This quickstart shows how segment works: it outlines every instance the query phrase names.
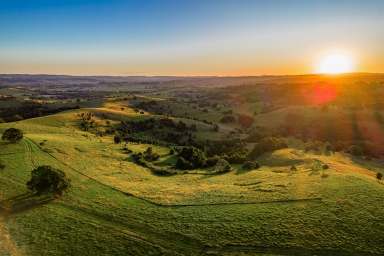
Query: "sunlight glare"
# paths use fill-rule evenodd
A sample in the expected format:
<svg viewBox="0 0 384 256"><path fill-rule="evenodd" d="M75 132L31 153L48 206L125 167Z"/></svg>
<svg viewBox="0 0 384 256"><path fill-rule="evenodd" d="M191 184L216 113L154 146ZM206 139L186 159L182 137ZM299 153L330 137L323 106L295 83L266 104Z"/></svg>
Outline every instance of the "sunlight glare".
<svg viewBox="0 0 384 256"><path fill-rule="evenodd" d="M318 73L325 74L337 74L353 72L354 70L354 62L351 56L347 54L343 53L334 53L326 55L319 61L316 72Z"/></svg>

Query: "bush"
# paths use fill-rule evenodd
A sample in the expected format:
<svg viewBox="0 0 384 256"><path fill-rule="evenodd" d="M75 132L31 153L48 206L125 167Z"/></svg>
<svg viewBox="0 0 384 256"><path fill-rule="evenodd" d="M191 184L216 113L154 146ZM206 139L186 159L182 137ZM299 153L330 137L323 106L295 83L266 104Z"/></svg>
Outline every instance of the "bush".
<svg viewBox="0 0 384 256"><path fill-rule="evenodd" d="M232 123L236 121L236 118L234 116L230 115L225 115L227 116L223 116L220 120L221 123Z"/></svg>
<svg viewBox="0 0 384 256"><path fill-rule="evenodd" d="M355 156L362 156L364 153L364 151L362 147L358 145L353 145L349 147L348 152L349 153Z"/></svg>
<svg viewBox="0 0 384 256"><path fill-rule="evenodd" d="M329 165L325 164L323 164L322 167L323 170L329 169Z"/></svg>
<svg viewBox="0 0 384 256"><path fill-rule="evenodd" d="M230 164L224 159L220 158L217 162L215 166L213 167L212 172L216 174L219 174L226 173L232 170L232 168Z"/></svg>
<svg viewBox="0 0 384 256"><path fill-rule="evenodd" d="M146 161L155 161L159 159L160 158L159 154L158 154L154 152L153 151L152 147L148 147L146 151L144 151L143 156Z"/></svg>
<svg viewBox="0 0 384 256"><path fill-rule="evenodd" d="M4 140L12 143L16 143L20 141L23 137L23 132L19 129L14 128L10 128L6 130L5 131L2 136L2 140Z"/></svg>
<svg viewBox="0 0 384 256"><path fill-rule="evenodd" d="M229 162L229 163L234 164L241 164L245 162L247 158L247 155L242 152L238 152L230 154L223 158Z"/></svg>
<svg viewBox="0 0 384 256"><path fill-rule="evenodd" d="M143 154L140 152L138 153L136 153L132 154L132 158L135 163L141 165L145 165L145 162L143 158Z"/></svg>
<svg viewBox="0 0 384 256"><path fill-rule="evenodd" d="M93 118L93 114L89 112L85 113L78 114L81 120L80 121L80 127L83 131L87 131L91 128L95 127L95 120Z"/></svg>
<svg viewBox="0 0 384 256"><path fill-rule="evenodd" d="M209 167L213 167L215 164L216 166L216 164L220 158L221 157L215 156L211 157L209 157L206 161L206 166Z"/></svg>
<svg viewBox="0 0 384 256"><path fill-rule="evenodd" d="M32 175L31 180L27 182L28 189L38 194L47 193L52 193L61 195L64 191L68 189L70 185L70 180L68 179L63 171L56 169L50 166L40 166L32 170Z"/></svg>
<svg viewBox="0 0 384 256"><path fill-rule="evenodd" d="M189 161L188 161L182 157L180 157L177 159L176 166L175 164L176 169L185 170L194 169L194 165Z"/></svg>
<svg viewBox="0 0 384 256"><path fill-rule="evenodd" d="M160 176L169 176L177 174L171 171L166 168L157 167L153 166L146 166L151 170L153 174Z"/></svg>
<svg viewBox="0 0 384 256"><path fill-rule="evenodd" d="M287 147L287 145L283 139L275 137L266 137L268 138L264 138L254 146L253 150L249 153L248 158L250 159L254 159L267 152L269 152Z"/></svg>
<svg viewBox="0 0 384 256"><path fill-rule="evenodd" d="M114 143L116 144L120 144L122 139L121 140L121 136L119 135L115 135L114 138Z"/></svg>
<svg viewBox="0 0 384 256"><path fill-rule="evenodd" d="M190 169L194 169L204 167L206 164L206 157L204 153L199 149L194 147L183 147L179 153L178 156L179 157L177 162L176 163L176 168L179 169L185 170Z"/></svg>
<svg viewBox="0 0 384 256"><path fill-rule="evenodd" d="M383 174L379 172L376 174L376 177L378 181L382 180L383 176Z"/></svg>
<svg viewBox="0 0 384 256"><path fill-rule="evenodd" d="M260 166L258 162L254 161L247 161L242 165L242 169L247 170L251 170L260 168Z"/></svg>

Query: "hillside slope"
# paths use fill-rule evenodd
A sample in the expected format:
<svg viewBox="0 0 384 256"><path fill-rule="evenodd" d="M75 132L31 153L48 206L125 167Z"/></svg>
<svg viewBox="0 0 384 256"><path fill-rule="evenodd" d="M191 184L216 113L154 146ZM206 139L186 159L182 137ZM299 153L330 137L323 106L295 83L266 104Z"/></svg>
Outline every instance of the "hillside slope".
<svg viewBox="0 0 384 256"><path fill-rule="evenodd" d="M249 171L235 170L227 174L219 175L187 174L164 177L154 175L148 170L131 162L119 145L114 145L111 137L97 137L90 133L78 130L76 123L76 114L85 110L76 110L50 116L0 125L1 131L9 127L16 127L25 131L25 138L17 144L2 143L0 147L0 160L6 167L0 171L0 238L0 255L204 255L208 254L227 255L366 255L384 255L384 185L377 182L367 163L358 163L341 154L327 156L305 153L298 149L290 148L277 151L260 159L264 165L261 169ZM72 188L62 197L51 201L28 194L25 184L33 168L44 163L64 170L72 181ZM330 166L326 171L317 171L312 168L319 161ZM128 144L132 151L143 151L148 145L141 144ZM167 152L168 148L153 147L161 156ZM291 164L297 165L297 171L290 171ZM112 109L110 115L119 115L118 111ZM125 118L134 117L134 112L130 112ZM110 110L102 108L104 114Z"/></svg>

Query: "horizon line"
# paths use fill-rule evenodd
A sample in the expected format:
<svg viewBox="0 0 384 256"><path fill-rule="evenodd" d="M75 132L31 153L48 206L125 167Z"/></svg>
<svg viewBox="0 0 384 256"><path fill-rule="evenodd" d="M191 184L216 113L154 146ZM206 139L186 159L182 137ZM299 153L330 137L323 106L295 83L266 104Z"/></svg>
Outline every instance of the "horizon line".
<svg viewBox="0 0 384 256"><path fill-rule="evenodd" d="M167 77L184 78L232 78L267 77L271 77L304 76L331 76L356 75L384 75L384 72L348 72L344 73L340 73L336 74L328 73L313 73L291 74L270 74L248 75L152 75L148 74L142 75L114 75L92 74L67 74L61 73L63 74L57 73L53 74L45 73L0 73L0 76L14 75L15 76L57 76L80 77L121 77L119 78L128 77L149 77L147 78L156 77L163 78Z"/></svg>

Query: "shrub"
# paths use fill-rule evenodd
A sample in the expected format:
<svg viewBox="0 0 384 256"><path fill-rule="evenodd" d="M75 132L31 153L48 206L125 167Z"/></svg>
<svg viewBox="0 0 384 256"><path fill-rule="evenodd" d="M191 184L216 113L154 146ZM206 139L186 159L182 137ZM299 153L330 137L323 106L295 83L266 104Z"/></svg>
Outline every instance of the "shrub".
<svg viewBox="0 0 384 256"><path fill-rule="evenodd" d="M155 161L159 159L160 157L157 153L153 152L153 151L152 147L148 147L146 151L144 151L143 156L146 161Z"/></svg>
<svg viewBox="0 0 384 256"><path fill-rule="evenodd" d="M229 163L234 164L241 164L245 162L247 158L247 155L241 152L238 152L230 154L223 158L229 162Z"/></svg>
<svg viewBox="0 0 384 256"><path fill-rule="evenodd" d="M120 144L122 139L121 140L121 136L119 135L115 135L114 138L114 143L116 144Z"/></svg>
<svg viewBox="0 0 384 256"><path fill-rule="evenodd" d="M268 138L264 138L254 146L253 150L249 153L248 158L251 159L257 158L259 156L267 152L268 152L284 148L288 147L287 146L287 145L283 139L275 137L266 137Z"/></svg>
<svg viewBox="0 0 384 256"><path fill-rule="evenodd" d="M6 130L5 131L2 136L2 140L4 140L12 143L16 143L20 141L23 137L23 132L19 129L14 128L10 128Z"/></svg>
<svg viewBox="0 0 384 256"><path fill-rule="evenodd" d="M127 147L127 144L125 144L122 150L125 152L123 153L129 154L133 152L132 150Z"/></svg>
<svg viewBox="0 0 384 256"><path fill-rule="evenodd" d="M215 165L216 165L216 164L220 158L221 157L215 156L211 157L209 157L206 161L206 165L207 167L211 167Z"/></svg>
<svg viewBox="0 0 384 256"><path fill-rule="evenodd" d="M170 176L175 174L175 173L171 171L166 168L157 167L151 166L146 166L151 170L153 174L160 176Z"/></svg>
<svg viewBox="0 0 384 256"><path fill-rule="evenodd" d="M260 166L258 162L254 161L247 161L242 165L242 169L247 170L251 170L260 168Z"/></svg>
<svg viewBox="0 0 384 256"><path fill-rule="evenodd" d="M194 169L194 168L193 164L189 161L188 161L182 157L180 157L177 159L176 166L175 164L176 169L184 170L193 169Z"/></svg>
<svg viewBox="0 0 384 256"><path fill-rule="evenodd" d="M85 113L78 114L81 120L80 121L80 127L83 131L87 131L95 126L95 120L93 118L93 114L89 112Z"/></svg>
<svg viewBox="0 0 384 256"><path fill-rule="evenodd" d="M185 170L188 169L194 169L202 167L204 167L206 163L206 157L204 153L200 150L198 148L192 147L183 147L179 153L178 156L179 157L177 162L176 163L176 168Z"/></svg>
<svg viewBox="0 0 384 256"><path fill-rule="evenodd" d="M349 147L348 152L349 153L355 156L362 156L364 153L364 151L362 147L358 145L353 145Z"/></svg>
<svg viewBox="0 0 384 256"><path fill-rule="evenodd" d="M27 184L28 189L38 194L47 193L52 193L61 195L64 191L68 189L70 185L70 180L66 176L64 172L58 169L56 169L50 166L40 166L32 170L32 175L31 180L28 181Z"/></svg>
<svg viewBox="0 0 384 256"><path fill-rule="evenodd" d="M378 181L382 180L383 176L383 174L379 172L377 172L376 177Z"/></svg>
<svg viewBox="0 0 384 256"><path fill-rule="evenodd" d="M294 165L293 164L290 168L290 171L294 172L298 171L297 167Z"/></svg>
<svg viewBox="0 0 384 256"><path fill-rule="evenodd" d="M329 169L329 165L325 164L323 164L322 167L322 169L327 170L325 169Z"/></svg>
<svg viewBox="0 0 384 256"><path fill-rule="evenodd" d="M333 147L330 143L326 143L325 147L325 151L327 152L331 152L335 150L334 149Z"/></svg>
<svg viewBox="0 0 384 256"><path fill-rule="evenodd" d="M218 174L226 173L230 171L231 171L232 168L230 164L224 159L220 158L217 162L216 164L213 168L213 173Z"/></svg>
<svg viewBox="0 0 384 256"><path fill-rule="evenodd" d="M232 123L236 121L236 118L234 116L230 115L226 115L224 116L220 119L221 124L222 123Z"/></svg>
<svg viewBox="0 0 384 256"><path fill-rule="evenodd" d="M142 166L146 167L146 163L144 157L143 158L143 153L139 152L140 153L133 153L132 156L133 161L137 164Z"/></svg>

